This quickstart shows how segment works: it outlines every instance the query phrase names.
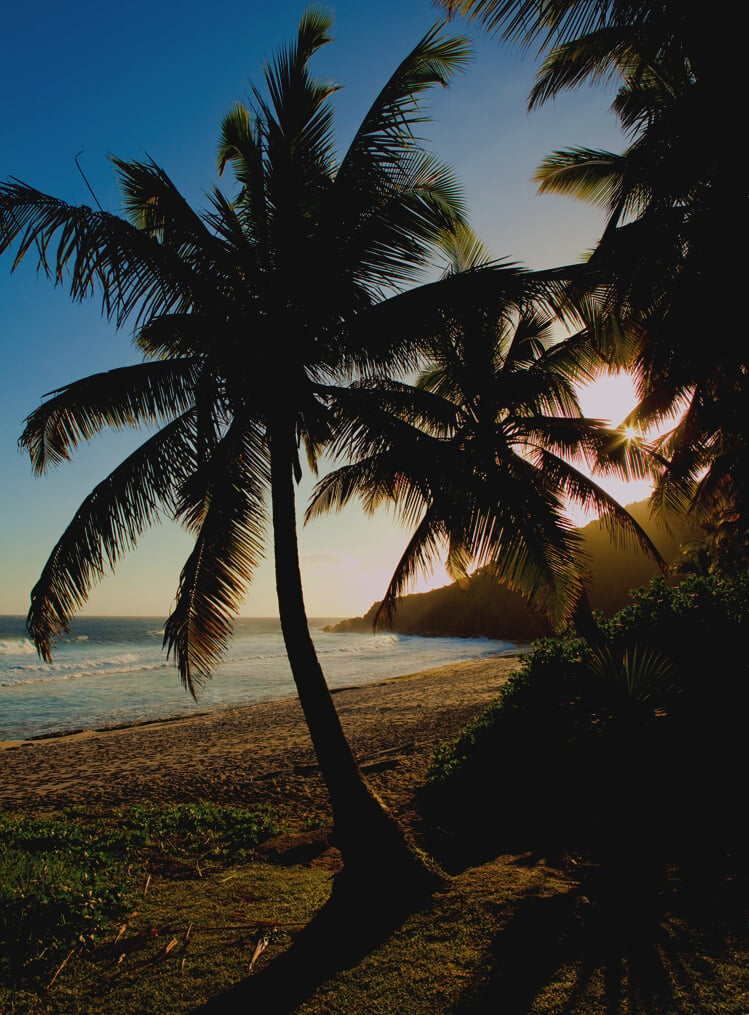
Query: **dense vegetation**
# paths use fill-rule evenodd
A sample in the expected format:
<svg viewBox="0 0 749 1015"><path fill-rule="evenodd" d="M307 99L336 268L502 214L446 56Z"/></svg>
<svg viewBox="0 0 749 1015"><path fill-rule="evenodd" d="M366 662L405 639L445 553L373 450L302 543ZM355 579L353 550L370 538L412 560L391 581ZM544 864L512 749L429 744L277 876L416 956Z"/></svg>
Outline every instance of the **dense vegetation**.
<svg viewBox="0 0 749 1015"><path fill-rule="evenodd" d="M737 793L743 764L742 725L749 698L745 647L749 618L749 574L730 579L713 576L688 578L675 589L660 579L632 593L633 602L609 620L599 618L601 638L596 644L571 636L541 640L523 661L519 673L506 684L496 702L435 758L425 799L427 812L475 848L507 849L534 848L542 844L579 849L594 856L633 848L651 858L737 846L741 816Z"/></svg>

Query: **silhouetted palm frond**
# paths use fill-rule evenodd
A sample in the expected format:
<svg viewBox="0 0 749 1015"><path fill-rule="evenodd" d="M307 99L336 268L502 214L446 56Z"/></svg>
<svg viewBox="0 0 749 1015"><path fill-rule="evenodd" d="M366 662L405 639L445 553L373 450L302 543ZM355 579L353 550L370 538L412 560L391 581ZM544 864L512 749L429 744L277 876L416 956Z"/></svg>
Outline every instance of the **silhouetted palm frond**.
<svg viewBox="0 0 749 1015"><path fill-rule="evenodd" d="M90 589L109 569L113 569L123 553L133 548L139 536L164 513L173 515L176 505L176 492L189 475L195 458L195 412L190 411L167 424L126 459L86 497L53 550L31 594L31 604L27 619L27 627L41 655L49 662L53 638L69 630L70 616L86 602Z"/></svg>
<svg viewBox="0 0 749 1015"><path fill-rule="evenodd" d="M52 392L45 402L27 417L25 428L19 440L19 446L28 452L36 475L40 475L50 467L68 459L72 449L82 441L86 441L105 428L135 428L145 424L162 422L186 411L193 403L195 386L201 366L196 360L179 360L134 365L90 376Z"/></svg>
<svg viewBox="0 0 749 1015"><path fill-rule="evenodd" d="M176 604L164 628L164 645L176 660L182 681L194 696L222 659L233 628L233 622L259 564L264 557L267 523L265 503L269 481L267 454L261 434L257 430L248 432L243 424L235 423L215 449L209 464L191 475L182 486L177 511L196 535L195 546L182 570Z"/></svg>

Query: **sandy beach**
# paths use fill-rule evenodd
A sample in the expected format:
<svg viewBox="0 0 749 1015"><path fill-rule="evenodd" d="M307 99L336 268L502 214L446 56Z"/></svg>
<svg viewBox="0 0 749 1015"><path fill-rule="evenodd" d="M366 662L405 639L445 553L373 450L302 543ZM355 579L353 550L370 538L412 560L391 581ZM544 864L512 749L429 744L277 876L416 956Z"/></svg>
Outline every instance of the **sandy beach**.
<svg viewBox="0 0 749 1015"><path fill-rule="evenodd" d="M193 717L104 731L89 731L39 740L1 742L0 805L5 810L54 810L70 805L108 806L139 801L181 801L204 800L229 803L272 802L301 809L324 806L325 792L298 701L282 700L210 712ZM517 655L458 663L361 687L345 688L333 692L340 717L360 764L384 798L397 807L422 778L435 747L452 737L496 696L501 685L518 666Z"/></svg>

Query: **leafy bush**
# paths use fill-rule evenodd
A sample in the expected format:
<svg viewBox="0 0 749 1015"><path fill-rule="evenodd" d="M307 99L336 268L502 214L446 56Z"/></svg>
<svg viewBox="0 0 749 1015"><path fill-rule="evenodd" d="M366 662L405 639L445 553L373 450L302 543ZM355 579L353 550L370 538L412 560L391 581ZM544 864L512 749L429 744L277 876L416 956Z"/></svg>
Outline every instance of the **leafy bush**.
<svg viewBox="0 0 749 1015"><path fill-rule="evenodd" d="M253 848L278 831L278 824L271 809L260 805L249 808L208 803L179 803L167 805L144 803L129 808L122 812L122 828L128 834L145 836L145 844L162 852L177 853L199 853L223 858L230 857L242 858Z"/></svg>
<svg viewBox="0 0 749 1015"><path fill-rule="evenodd" d="M638 836L652 848L656 842L698 841L734 832L734 816L739 815L736 775L743 770L743 724L747 703L745 644L749 602L749 579L745 574L732 581L714 576L690 578L673 590L660 579L632 593L633 602L610 621L600 621L603 643L594 646L573 637L539 640L489 709L467 727L455 743L444 746L435 754L423 800L424 811L437 823L453 832L512 848L527 848L545 839L579 848Z"/></svg>
<svg viewBox="0 0 749 1015"><path fill-rule="evenodd" d="M131 900L130 884L122 864L110 864L87 869L81 865L80 858L51 852L30 853L16 846L4 849L0 861L0 977L7 982L15 982L50 969L73 947L91 943L113 918L126 910Z"/></svg>

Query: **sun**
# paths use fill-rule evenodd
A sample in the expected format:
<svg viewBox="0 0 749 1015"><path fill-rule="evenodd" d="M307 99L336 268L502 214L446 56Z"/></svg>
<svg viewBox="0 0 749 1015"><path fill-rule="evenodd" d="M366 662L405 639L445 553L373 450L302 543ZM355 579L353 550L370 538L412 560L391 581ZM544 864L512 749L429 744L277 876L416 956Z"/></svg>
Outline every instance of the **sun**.
<svg viewBox="0 0 749 1015"><path fill-rule="evenodd" d="M619 429L625 439L631 441L642 437L641 431L632 425L621 427L622 421L629 416L639 401L634 376L624 371L613 373L603 373L586 385L579 388L577 392L579 404L584 416L600 420L614 429ZM620 503L624 505L647 499L652 491L652 481L648 479L627 482L610 476L595 476L596 482ZM583 526L594 519L595 513L575 507L570 504L566 510L575 525ZM591 474L583 463L577 463L581 471Z"/></svg>
<svg viewBox="0 0 749 1015"><path fill-rule="evenodd" d="M586 385L579 388L577 394L582 411L585 416L602 420L615 428L631 413L638 401L635 380L632 375L624 371L614 373L603 373ZM624 434L629 438L637 436L637 432L628 426ZM630 435L629 430L633 431Z"/></svg>

